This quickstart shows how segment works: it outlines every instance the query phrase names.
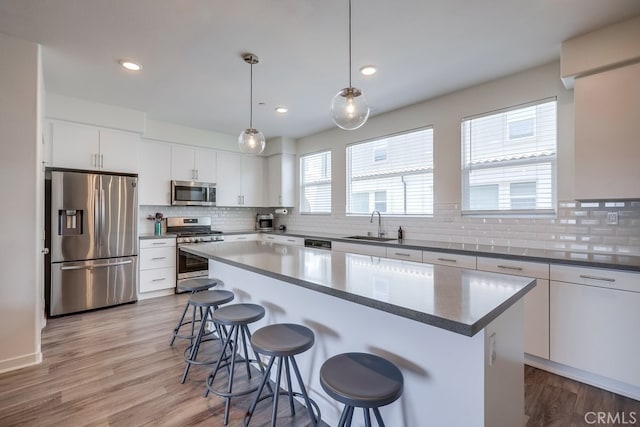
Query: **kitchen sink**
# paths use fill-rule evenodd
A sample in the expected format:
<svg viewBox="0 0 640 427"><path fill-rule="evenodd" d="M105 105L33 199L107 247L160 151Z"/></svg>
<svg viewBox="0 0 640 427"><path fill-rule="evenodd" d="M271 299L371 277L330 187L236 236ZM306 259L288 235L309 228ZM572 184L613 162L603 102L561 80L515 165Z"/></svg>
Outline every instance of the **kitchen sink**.
<svg viewBox="0 0 640 427"><path fill-rule="evenodd" d="M383 237L365 236L358 235L354 236L348 236L344 238L351 239L363 240L376 241L386 241L397 240L397 238L389 237Z"/></svg>

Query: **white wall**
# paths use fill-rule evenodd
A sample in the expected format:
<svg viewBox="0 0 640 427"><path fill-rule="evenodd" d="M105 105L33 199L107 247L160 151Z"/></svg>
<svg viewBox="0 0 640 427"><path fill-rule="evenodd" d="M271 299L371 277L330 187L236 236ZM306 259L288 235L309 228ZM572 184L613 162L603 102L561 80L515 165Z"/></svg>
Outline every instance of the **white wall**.
<svg viewBox="0 0 640 427"><path fill-rule="evenodd" d="M2 149L0 160L0 198L2 205L0 212L0 225L2 229L0 236L0 372L40 362L40 326L42 315L42 287L41 276L43 259L40 253L42 232L42 175L39 160L39 46L33 43L13 38L0 34L0 56L2 60L0 68L0 142Z"/></svg>

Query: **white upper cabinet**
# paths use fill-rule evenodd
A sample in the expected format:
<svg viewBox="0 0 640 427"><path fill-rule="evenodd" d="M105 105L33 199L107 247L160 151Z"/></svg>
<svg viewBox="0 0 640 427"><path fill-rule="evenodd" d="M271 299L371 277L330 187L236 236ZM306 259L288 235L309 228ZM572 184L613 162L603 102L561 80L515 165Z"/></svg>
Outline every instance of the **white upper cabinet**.
<svg viewBox="0 0 640 427"><path fill-rule="evenodd" d="M264 171L263 158L258 156L248 156L226 152L218 152L217 161L218 174L216 204L218 206L234 206L257 207L263 206L264 181L263 176Z"/></svg>
<svg viewBox="0 0 640 427"><path fill-rule="evenodd" d="M138 173L138 147L141 137L135 133L111 130L86 125L82 125L59 121L52 121L50 130L52 147L51 165L57 167L92 170L133 173Z"/></svg>
<svg viewBox="0 0 640 427"><path fill-rule="evenodd" d="M150 205L169 206L171 202L171 191L170 187L171 175L171 144L165 142L148 140L142 140L140 147L140 164L138 186L139 186L138 201L140 205Z"/></svg>
<svg viewBox="0 0 640 427"><path fill-rule="evenodd" d="M270 207L290 207L294 206L295 200L295 155L289 154L278 154L268 157L267 162L267 171L268 175L267 184L268 185L266 205Z"/></svg>
<svg viewBox="0 0 640 427"><path fill-rule="evenodd" d="M171 149L171 175L173 180L188 181L194 181L212 183L217 183L217 151L210 149L197 147L178 144L172 144Z"/></svg>
<svg viewBox="0 0 640 427"><path fill-rule="evenodd" d="M640 91L637 83L640 79L640 63L630 65L575 79L575 198L579 200L590 199L640 199L640 168L637 163L640 158L640 146L638 139L640 132Z"/></svg>

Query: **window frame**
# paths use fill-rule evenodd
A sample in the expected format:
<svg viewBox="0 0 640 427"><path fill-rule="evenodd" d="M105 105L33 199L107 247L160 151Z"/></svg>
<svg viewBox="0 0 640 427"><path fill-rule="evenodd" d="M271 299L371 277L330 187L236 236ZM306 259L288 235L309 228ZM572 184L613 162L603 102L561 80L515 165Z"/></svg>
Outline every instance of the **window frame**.
<svg viewBox="0 0 640 427"><path fill-rule="evenodd" d="M475 115L461 118L460 125L461 137L461 190L462 194L461 215L471 217L533 218L548 217L555 217L557 213L557 193L558 189L557 180L558 132L558 105L557 96L550 97L512 106ZM504 114L503 119L503 125L504 143L517 142L531 138L535 139L539 135L537 114L533 115L534 124L533 135L513 138L509 134L509 112L550 103L555 102L554 124L555 128L555 146L552 154L542 153L536 156L532 162L531 157L496 160L500 163L481 164L470 167L466 166L465 122L476 119ZM501 187L508 186L508 198L509 209L471 209L470 189L479 184L471 185L470 172L474 170L490 169L500 167L516 167L541 165L548 163L551 171L550 178L551 192L550 190L551 208L511 209L511 184L528 182L532 181L530 177L524 177L520 180L515 180L497 184ZM504 188L499 188L499 197L505 194ZM502 156L496 156L497 159Z"/></svg>
<svg viewBox="0 0 640 427"><path fill-rule="evenodd" d="M333 179L332 175L333 171L332 166L332 149L324 149L319 151L306 153L299 156L299 166L298 164L299 176L298 183L299 189L298 193L299 201L299 213L302 215L331 215L333 208L332 200L333 194ZM323 154L328 154L328 159L331 166L330 172L328 175L328 182L324 182L321 184L316 183L312 184L304 183L304 159L314 156L322 155ZM320 185L325 185L328 184L330 189L329 196L329 211L304 211L305 189L309 187L316 187ZM326 161L323 169L327 168ZM324 176L327 175L325 170Z"/></svg>
<svg viewBox="0 0 640 427"><path fill-rule="evenodd" d="M351 156L349 151L352 147L363 144L373 144L372 149L371 160L372 164L384 164L389 162L389 143L385 140L398 136L425 131L431 131L431 147L430 145L431 159L430 166L423 169L418 172L412 171L399 176L421 175L426 173L430 174L431 188L431 201L430 212L417 213L383 213L389 217L394 217L417 218L422 217L433 218L435 213L435 171L433 151L434 153L434 146L435 130L433 125L427 125L402 131L354 142L346 145L345 150L345 216L363 216L370 215L370 212L365 213L358 212L354 213L350 212L350 205L349 201L353 179L351 175ZM384 147L387 155L384 160L375 161L375 150ZM375 191L372 191L370 200L372 200L375 207ZM394 174L382 173L379 177L389 177L397 174ZM387 194L386 202L388 205L388 189L384 189ZM405 212L407 204L405 199Z"/></svg>

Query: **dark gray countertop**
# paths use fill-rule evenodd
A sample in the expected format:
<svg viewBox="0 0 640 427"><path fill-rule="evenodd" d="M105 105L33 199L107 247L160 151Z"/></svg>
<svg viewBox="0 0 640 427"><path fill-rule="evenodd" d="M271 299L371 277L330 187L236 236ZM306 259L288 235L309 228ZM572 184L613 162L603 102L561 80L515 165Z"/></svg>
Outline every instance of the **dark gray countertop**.
<svg viewBox="0 0 640 427"><path fill-rule="evenodd" d="M344 235L316 232L280 232L274 231L269 234L281 234L299 237L324 239L351 243L424 250L432 250L441 252L479 256L508 259L549 263L613 269L640 272L640 256L617 254L591 253L561 250L535 249L499 246L441 242L433 241L405 239L401 241L393 240L383 242L348 239Z"/></svg>
<svg viewBox="0 0 640 427"><path fill-rule="evenodd" d="M320 292L467 336L473 336L520 299L535 286L535 279L530 278L354 254L258 241L205 243L182 246L181 250L315 291ZM321 265L325 268L309 269L307 265Z"/></svg>

